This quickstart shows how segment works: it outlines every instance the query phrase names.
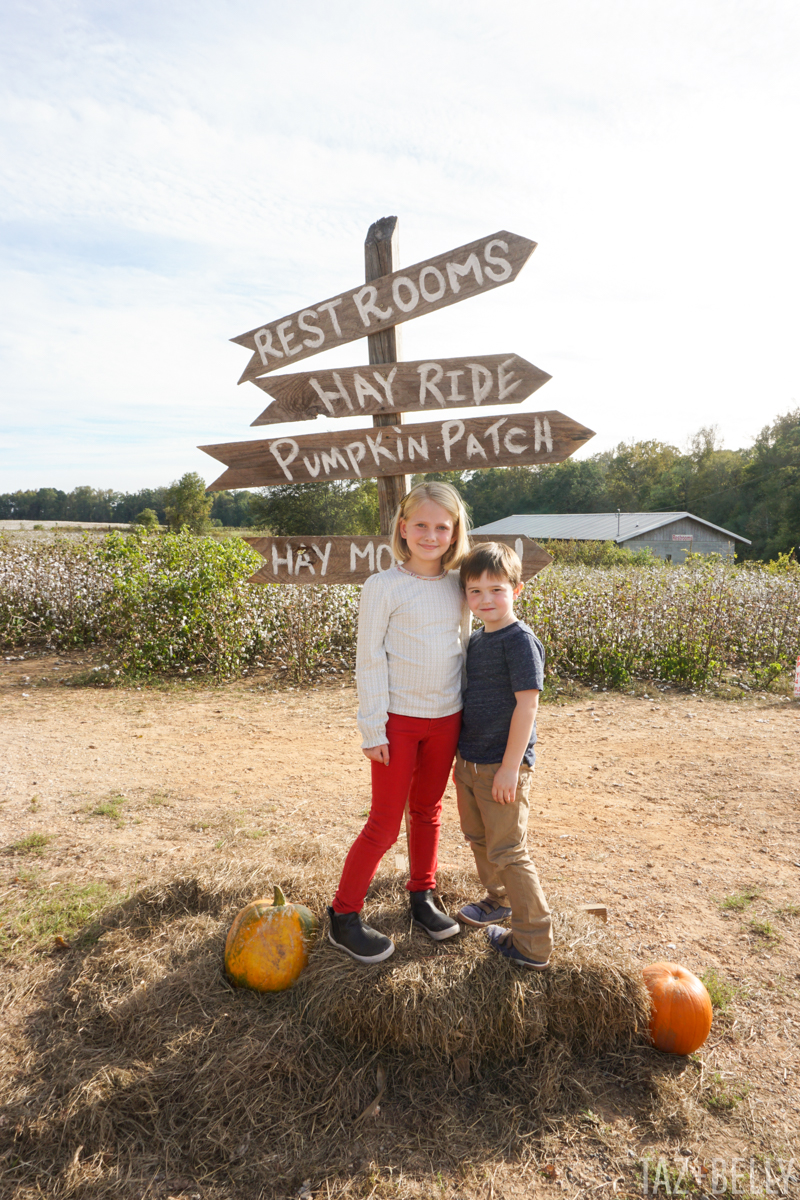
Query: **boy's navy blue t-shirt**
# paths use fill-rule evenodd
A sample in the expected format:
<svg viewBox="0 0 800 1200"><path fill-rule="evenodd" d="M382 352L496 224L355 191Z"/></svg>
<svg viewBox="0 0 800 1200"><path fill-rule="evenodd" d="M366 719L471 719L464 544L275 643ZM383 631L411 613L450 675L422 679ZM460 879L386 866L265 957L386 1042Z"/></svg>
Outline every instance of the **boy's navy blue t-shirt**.
<svg viewBox="0 0 800 1200"><path fill-rule="evenodd" d="M544 647L525 623L517 621L493 633L482 629L472 633L468 647L466 667L467 681L458 751L465 761L481 764L501 763L506 748L512 716L516 706L515 692L544 688ZM533 766L535 758L536 724L523 759L524 764Z"/></svg>

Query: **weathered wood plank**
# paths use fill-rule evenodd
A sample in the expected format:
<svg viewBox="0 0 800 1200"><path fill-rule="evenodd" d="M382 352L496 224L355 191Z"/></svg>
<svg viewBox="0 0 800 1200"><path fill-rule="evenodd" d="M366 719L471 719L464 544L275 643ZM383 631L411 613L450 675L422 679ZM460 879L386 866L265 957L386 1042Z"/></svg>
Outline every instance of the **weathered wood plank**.
<svg viewBox="0 0 800 1200"><path fill-rule="evenodd" d="M594 432L556 411L463 419L456 418L392 429L358 429L339 432L323 431L309 435L203 446L199 448L228 467L227 471L210 485L209 491L289 483L390 476L410 472L424 472L561 462L592 437Z"/></svg>
<svg viewBox="0 0 800 1200"><path fill-rule="evenodd" d="M399 240L398 221L396 215L378 220L370 226L365 242L365 279L368 284L389 274L399 266ZM380 478L377 482L380 530L383 535L390 533L394 515L408 489L409 476L402 474ZM369 364L379 365L397 362L400 357L400 327L391 326L368 337ZM400 425L404 422L401 410L379 412L373 416L373 427Z"/></svg>
<svg viewBox="0 0 800 1200"><path fill-rule="evenodd" d="M390 327L437 310L513 281L536 247L536 243L513 233L500 231L487 237L382 277L287 316L261 325L230 340L253 351L252 356L240 379L240 383L316 354L362 337L375 335Z"/></svg>
<svg viewBox="0 0 800 1200"><path fill-rule="evenodd" d="M298 536L289 537L248 537L244 538L265 560L264 566L249 579L253 583L363 583L371 574L388 569L394 565L390 542L386 536ZM551 563L553 558L537 543L528 537L494 537L490 535L473 535L470 540L474 544L492 541L501 542L514 548L522 562L524 580L530 579Z"/></svg>
<svg viewBox="0 0 800 1200"><path fill-rule="evenodd" d="M253 426L315 419L319 415L338 418L373 413L389 414L412 411L437 411L451 407L486 406L521 403L552 377L517 354L498 354L486 356L388 363L376 369L374 365L283 375L269 375L250 381L275 399L253 422Z"/></svg>

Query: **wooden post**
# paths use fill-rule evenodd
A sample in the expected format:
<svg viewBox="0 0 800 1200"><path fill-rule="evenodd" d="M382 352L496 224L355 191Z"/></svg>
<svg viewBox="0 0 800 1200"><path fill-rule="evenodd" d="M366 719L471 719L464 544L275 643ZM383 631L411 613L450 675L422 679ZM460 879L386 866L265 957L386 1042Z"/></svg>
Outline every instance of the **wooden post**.
<svg viewBox="0 0 800 1200"><path fill-rule="evenodd" d="M383 217L370 226L365 242L365 278L368 283L399 268L399 250L398 223L397 216ZM408 489L408 477L403 475L378 478L380 522L380 533L385 536L390 533L392 519L399 504ZM396 325L368 337L369 362L374 365L397 362L400 358L400 333ZM373 427L403 424L403 413L386 413L373 415Z"/></svg>

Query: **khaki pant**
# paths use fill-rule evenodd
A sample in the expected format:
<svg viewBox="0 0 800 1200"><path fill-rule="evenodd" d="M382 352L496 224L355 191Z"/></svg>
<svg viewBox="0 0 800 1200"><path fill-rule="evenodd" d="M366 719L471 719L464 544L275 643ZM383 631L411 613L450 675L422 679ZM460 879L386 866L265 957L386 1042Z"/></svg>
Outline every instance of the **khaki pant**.
<svg viewBox="0 0 800 1200"><path fill-rule="evenodd" d="M478 875L490 901L512 908L510 923L513 944L524 956L540 961L548 960L553 946L550 911L527 847L527 827L532 769L522 764L515 801L510 804L498 804L491 796L493 777L501 764L476 764L465 762L459 753L456 758L455 779L461 828L474 853Z"/></svg>

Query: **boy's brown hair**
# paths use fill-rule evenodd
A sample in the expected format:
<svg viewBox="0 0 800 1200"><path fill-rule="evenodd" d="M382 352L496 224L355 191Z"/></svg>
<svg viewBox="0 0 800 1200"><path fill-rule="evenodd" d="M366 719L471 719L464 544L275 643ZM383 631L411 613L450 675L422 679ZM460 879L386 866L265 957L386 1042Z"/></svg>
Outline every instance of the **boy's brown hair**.
<svg viewBox="0 0 800 1200"><path fill-rule="evenodd" d="M505 544L496 542L485 542L474 547L462 562L460 569L460 579L462 588L466 589L467 584L472 580L479 579L485 572L492 578L507 581L514 589L521 582L522 564L516 552Z"/></svg>

